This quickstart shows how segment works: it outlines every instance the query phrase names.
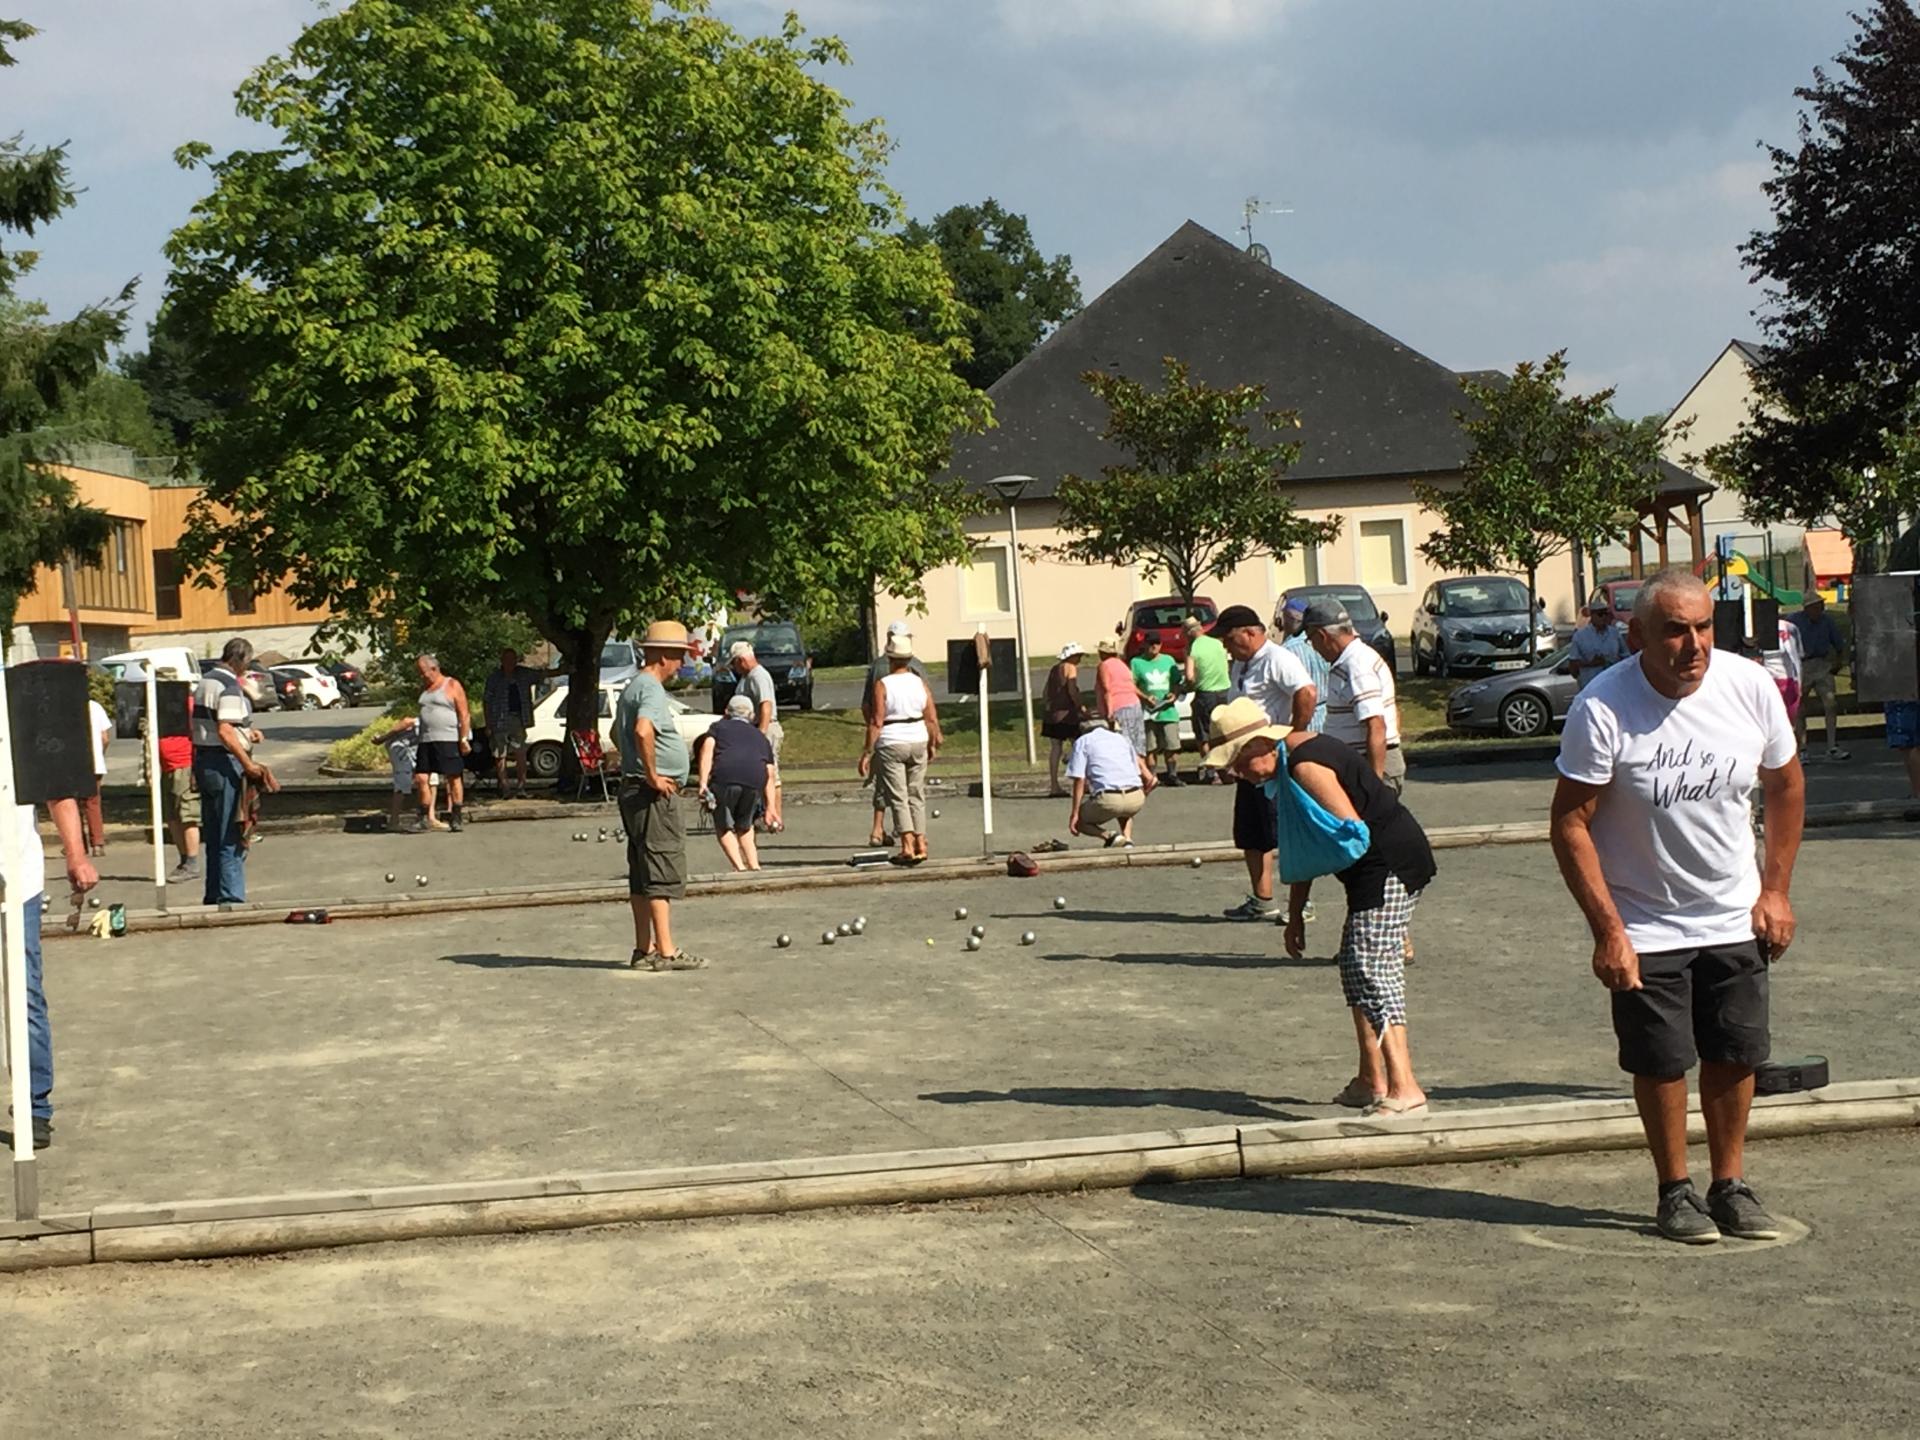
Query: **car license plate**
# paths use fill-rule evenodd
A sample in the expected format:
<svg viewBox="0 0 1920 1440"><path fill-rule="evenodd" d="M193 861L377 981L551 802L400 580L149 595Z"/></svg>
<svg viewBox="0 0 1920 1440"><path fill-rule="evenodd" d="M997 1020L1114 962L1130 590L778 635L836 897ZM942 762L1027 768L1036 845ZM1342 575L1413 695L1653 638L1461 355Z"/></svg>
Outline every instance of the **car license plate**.
<svg viewBox="0 0 1920 1440"><path fill-rule="evenodd" d="M1515 670L1524 668L1529 663L1523 659L1510 659L1508 660L1497 660L1493 662L1492 668L1497 671Z"/></svg>

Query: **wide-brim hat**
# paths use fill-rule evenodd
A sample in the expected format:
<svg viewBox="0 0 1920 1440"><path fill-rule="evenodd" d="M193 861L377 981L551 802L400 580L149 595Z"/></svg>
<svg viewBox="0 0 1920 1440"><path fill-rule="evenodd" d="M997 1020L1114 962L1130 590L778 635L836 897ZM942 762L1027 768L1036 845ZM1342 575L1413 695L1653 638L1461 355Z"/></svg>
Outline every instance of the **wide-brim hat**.
<svg viewBox="0 0 1920 1440"><path fill-rule="evenodd" d="M685 651L690 648L690 636L685 626L677 621L665 620L651 623L639 641L641 650L674 650Z"/></svg>
<svg viewBox="0 0 1920 1440"><path fill-rule="evenodd" d="M910 659L913 655L913 644L911 634L902 632L890 636L886 643L884 653L888 659Z"/></svg>
<svg viewBox="0 0 1920 1440"><path fill-rule="evenodd" d="M1084 648L1076 642L1070 641L1062 645L1058 653L1059 659L1063 662L1085 654Z"/></svg>
<svg viewBox="0 0 1920 1440"><path fill-rule="evenodd" d="M1103 656L1117 656L1120 651L1120 642L1115 638L1108 637L1101 639L1098 643L1098 653Z"/></svg>
<svg viewBox="0 0 1920 1440"><path fill-rule="evenodd" d="M1293 727L1285 724L1275 724L1259 702L1247 697L1240 697L1214 711L1209 728L1208 747L1200 763L1209 769L1226 770L1246 743L1263 738L1280 741L1290 734Z"/></svg>

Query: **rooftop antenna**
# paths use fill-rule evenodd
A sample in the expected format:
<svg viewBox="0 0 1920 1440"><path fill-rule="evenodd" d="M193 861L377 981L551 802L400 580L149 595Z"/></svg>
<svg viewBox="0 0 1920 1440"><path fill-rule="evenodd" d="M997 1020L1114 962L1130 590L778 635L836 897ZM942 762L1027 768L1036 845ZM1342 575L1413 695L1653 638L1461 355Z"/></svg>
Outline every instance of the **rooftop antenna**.
<svg viewBox="0 0 1920 1440"><path fill-rule="evenodd" d="M1257 240L1254 234L1254 221L1256 216L1262 214L1284 215L1295 213L1290 205L1268 205L1257 196L1248 196L1243 205L1243 224L1240 228L1247 238L1246 253L1264 264L1272 266L1272 255L1269 247Z"/></svg>

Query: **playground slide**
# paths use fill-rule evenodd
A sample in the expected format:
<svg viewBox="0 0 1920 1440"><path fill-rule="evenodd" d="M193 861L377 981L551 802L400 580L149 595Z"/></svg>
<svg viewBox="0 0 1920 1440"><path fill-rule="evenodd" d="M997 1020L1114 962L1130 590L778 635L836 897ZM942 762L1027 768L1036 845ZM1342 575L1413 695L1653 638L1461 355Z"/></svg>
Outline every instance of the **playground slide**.
<svg viewBox="0 0 1920 1440"><path fill-rule="evenodd" d="M1756 573L1745 555L1736 550L1727 566L1727 574L1741 577L1762 595L1773 599L1783 606L1798 607L1803 603L1803 591L1773 586L1764 575ZM1827 598L1833 598L1830 593Z"/></svg>

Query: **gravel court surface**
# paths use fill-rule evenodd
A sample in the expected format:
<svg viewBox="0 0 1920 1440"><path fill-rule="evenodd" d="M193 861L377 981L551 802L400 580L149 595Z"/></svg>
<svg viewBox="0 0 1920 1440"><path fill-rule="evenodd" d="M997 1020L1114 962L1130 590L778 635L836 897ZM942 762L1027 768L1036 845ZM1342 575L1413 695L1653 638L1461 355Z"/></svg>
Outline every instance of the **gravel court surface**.
<svg viewBox="0 0 1920 1440"><path fill-rule="evenodd" d="M1639 1152L1020 1199L662 1224L522 1237L418 1242L259 1259L39 1271L7 1280L9 1382L0 1391L0 1431L19 1440L74 1436L668 1437L751 1434L762 1436L1322 1437L1339 1440L1393 1433L1506 1440L1738 1440L1795 1435L1871 1440L1914 1433L1920 1393L1911 1359L1920 1313L1911 1281L1920 1223L1908 1197L1920 1136L1884 1134L1764 1143L1749 1171L1790 1232L1781 1243L1677 1247L1646 1233L1651 1171Z"/></svg>
<svg viewBox="0 0 1920 1440"><path fill-rule="evenodd" d="M41 1162L45 1212L102 1204L840 1154L1340 1114L1324 1103L1352 1073L1351 1029L1331 963L1342 915L1337 889L1324 885L1306 961L1286 960L1277 928L1219 917L1244 892L1235 866L1214 866L690 900L676 912L680 942L715 959L705 972L655 976L626 968L631 933L624 907L611 905L163 935L49 946L47 972L57 1048L56 1143ZM1412 1040L1417 1068L1438 1109L1624 1093L1584 931L1543 845L1447 852L1414 921ZM1776 1054L1828 1053L1836 1080L1920 1073L1920 1005L1911 986L1912 830L1893 824L1810 836L1795 885L1803 936L1775 973ZM868 933L822 946L821 930L864 913ZM988 927L982 951L963 949L971 923Z"/></svg>

